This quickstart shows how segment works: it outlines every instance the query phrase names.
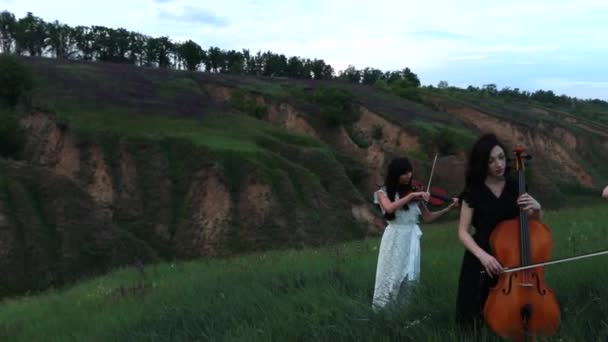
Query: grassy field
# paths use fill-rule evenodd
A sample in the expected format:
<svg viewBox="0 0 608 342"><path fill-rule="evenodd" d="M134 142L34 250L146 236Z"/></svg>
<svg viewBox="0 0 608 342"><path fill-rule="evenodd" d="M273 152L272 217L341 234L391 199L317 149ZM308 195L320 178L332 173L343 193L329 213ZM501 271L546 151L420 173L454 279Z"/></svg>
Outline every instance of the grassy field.
<svg viewBox="0 0 608 342"><path fill-rule="evenodd" d="M374 238L316 249L274 251L219 260L202 260L185 263L168 263L148 266L142 269L128 268L63 289L52 290L42 294L4 300L0 305L0 341L230 341L234 340L263 341L376 340L435 341L470 340L472 336L461 335L453 323L454 307L458 273L463 250L456 237L456 221L445 222L423 226L422 280L411 303L394 311L374 314L370 307L374 281L379 239ZM562 328L550 341L604 341L608 333L608 307L602 298L608 297L608 270L604 265L607 257L602 256L546 267L546 281L557 295L562 313ZM608 239L606 203L596 203L584 208L574 208L546 213L546 222L553 231L555 259L603 249ZM493 340L491 332L482 331L480 340Z"/></svg>

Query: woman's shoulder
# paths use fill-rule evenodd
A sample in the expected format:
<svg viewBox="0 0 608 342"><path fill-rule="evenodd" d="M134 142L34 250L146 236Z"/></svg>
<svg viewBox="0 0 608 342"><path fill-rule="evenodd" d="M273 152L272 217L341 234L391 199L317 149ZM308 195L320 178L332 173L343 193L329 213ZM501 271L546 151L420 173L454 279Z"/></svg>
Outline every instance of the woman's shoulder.
<svg viewBox="0 0 608 342"><path fill-rule="evenodd" d="M386 187L383 186L381 187L373 193L373 195L374 203L377 204L379 203L379 199L378 198L381 194L385 195L387 194Z"/></svg>
<svg viewBox="0 0 608 342"><path fill-rule="evenodd" d="M471 185L463 190L460 196L459 196L462 200L466 201L469 206L469 207L473 207L479 202L481 194L482 194L482 186L478 185Z"/></svg>
<svg viewBox="0 0 608 342"><path fill-rule="evenodd" d="M383 186L379 188L375 191L374 192L374 196L378 196L378 195L382 194L386 195L387 193L386 187Z"/></svg>

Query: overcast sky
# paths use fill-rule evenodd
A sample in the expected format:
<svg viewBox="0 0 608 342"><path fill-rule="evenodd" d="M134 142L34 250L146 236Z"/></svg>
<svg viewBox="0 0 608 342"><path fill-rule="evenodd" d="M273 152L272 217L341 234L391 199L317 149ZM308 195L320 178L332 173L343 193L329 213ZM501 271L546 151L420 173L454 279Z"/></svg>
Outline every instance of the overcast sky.
<svg viewBox="0 0 608 342"><path fill-rule="evenodd" d="M246 48L254 53L260 50L301 57L323 59L338 71L352 64L359 70L368 66L387 71L408 67L418 75L422 83L435 85L442 80L457 86L496 84L499 89L507 86L531 91L542 89L577 97L608 99L608 0L517 0L495 1L490 0L360 1L219 0L215 1L175 0L106 0L102 1L66 0L0 0L0 10L8 10L21 19L28 11L48 22L56 20L71 25L121 27L152 36L167 36L176 41L193 40L206 49L210 46L239 50Z"/></svg>

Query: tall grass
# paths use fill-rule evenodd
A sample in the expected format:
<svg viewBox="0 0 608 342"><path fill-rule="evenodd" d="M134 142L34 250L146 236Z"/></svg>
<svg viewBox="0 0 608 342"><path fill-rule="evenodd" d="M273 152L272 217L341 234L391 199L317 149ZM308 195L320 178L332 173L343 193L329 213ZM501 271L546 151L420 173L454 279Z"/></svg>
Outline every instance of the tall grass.
<svg viewBox="0 0 608 342"><path fill-rule="evenodd" d="M474 337L461 334L453 323L454 307L458 274L463 250L456 237L456 221L424 226L421 282L407 305L375 314L370 308L379 243L379 239L375 238L316 249L274 251L218 260L201 260L183 263L153 265L140 269L126 268L69 288L53 290L40 295L6 300L0 304L0 340L7 341L210 341L218 340L277 341L296 340L301 341L388 340L423 341L470 340ZM604 341L608 333L608 308L606 304L608 271L604 266L607 257L598 257L546 267L546 281L557 295L562 313L562 327L550 341ZM554 257L558 258L605 248L608 236L606 203L586 207L546 213L546 222L552 230L554 239ZM484 328L477 337L481 340L494 340L492 333Z"/></svg>

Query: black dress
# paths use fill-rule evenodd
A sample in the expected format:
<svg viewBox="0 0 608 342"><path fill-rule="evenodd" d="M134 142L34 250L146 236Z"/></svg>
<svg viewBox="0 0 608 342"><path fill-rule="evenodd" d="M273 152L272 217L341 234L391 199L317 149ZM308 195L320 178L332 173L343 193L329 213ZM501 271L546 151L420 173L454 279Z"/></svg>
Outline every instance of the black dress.
<svg viewBox="0 0 608 342"><path fill-rule="evenodd" d="M501 221L514 218L519 215L519 208L516 202L518 195L518 186L515 180L507 179L502 192L498 198L484 183L463 193L463 198L473 210L472 225L475 230L473 237L477 244L488 253L492 254L489 242L490 236L495 226ZM482 309L489 292L489 288L495 285L497 278L493 279L479 273L484 268L478 259L469 251L465 250L460 273L456 310L456 320L462 328L467 330L479 325L482 320Z"/></svg>

